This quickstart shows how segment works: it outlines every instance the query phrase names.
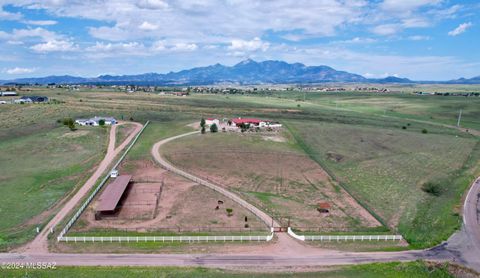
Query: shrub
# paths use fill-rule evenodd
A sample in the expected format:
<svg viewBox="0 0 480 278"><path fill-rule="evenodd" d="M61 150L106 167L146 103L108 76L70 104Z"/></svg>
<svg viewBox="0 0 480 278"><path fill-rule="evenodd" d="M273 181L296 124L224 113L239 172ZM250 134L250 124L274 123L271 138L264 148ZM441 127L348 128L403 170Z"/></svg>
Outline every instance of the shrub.
<svg viewBox="0 0 480 278"><path fill-rule="evenodd" d="M408 128L406 126L402 126L402 130L403 128L404 130Z"/></svg>
<svg viewBox="0 0 480 278"><path fill-rule="evenodd" d="M205 125L206 123L204 118L202 118L200 122L200 125L202 128L206 126Z"/></svg>
<svg viewBox="0 0 480 278"><path fill-rule="evenodd" d="M227 216L229 216L229 217L233 215L233 209L231 208L226 208Z"/></svg>
<svg viewBox="0 0 480 278"><path fill-rule="evenodd" d="M70 125L74 124L74 120L71 118L64 118L63 121L63 125L68 126L72 126Z"/></svg>
<svg viewBox="0 0 480 278"><path fill-rule="evenodd" d="M214 133L218 132L218 128L216 124L215 123L211 125L210 128L210 132Z"/></svg>
<svg viewBox="0 0 480 278"><path fill-rule="evenodd" d="M99 126L104 126L105 124L105 120L104 119L100 119L99 122Z"/></svg>
<svg viewBox="0 0 480 278"><path fill-rule="evenodd" d="M424 192L437 197L441 195L442 193L441 186L438 184L431 182L427 182L422 185L422 191L424 191Z"/></svg>
<svg viewBox="0 0 480 278"><path fill-rule="evenodd" d="M427 129L423 129L422 132L423 134L427 134L428 133Z"/></svg>

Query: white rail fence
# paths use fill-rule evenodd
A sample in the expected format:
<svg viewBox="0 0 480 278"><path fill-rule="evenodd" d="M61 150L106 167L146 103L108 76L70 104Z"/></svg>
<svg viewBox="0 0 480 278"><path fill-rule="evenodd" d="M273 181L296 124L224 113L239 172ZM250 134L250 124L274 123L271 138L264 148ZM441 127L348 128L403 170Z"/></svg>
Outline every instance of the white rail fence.
<svg viewBox="0 0 480 278"><path fill-rule="evenodd" d="M83 204L77 211L66 225L57 238L58 241L62 241L65 235L77 220L96 195L102 188L106 182L110 177L110 172L117 168L119 164L120 164L137 141L140 136L148 125L150 121L147 121L123 154L112 168L103 179L100 183Z"/></svg>
<svg viewBox="0 0 480 278"><path fill-rule="evenodd" d="M404 238L400 235L299 235L295 234L291 228L289 227L287 231L289 235L301 241L325 241L330 242L337 241L335 242L356 241L396 241L400 241Z"/></svg>
<svg viewBox="0 0 480 278"><path fill-rule="evenodd" d="M97 242L101 243L118 242L187 242L191 243L200 242L214 242L255 241L265 241L267 242L273 240L274 232L269 235L251 235L229 236L156 236L122 237L103 237L73 236L69 236L63 237L58 239L59 241L76 243Z"/></svg>

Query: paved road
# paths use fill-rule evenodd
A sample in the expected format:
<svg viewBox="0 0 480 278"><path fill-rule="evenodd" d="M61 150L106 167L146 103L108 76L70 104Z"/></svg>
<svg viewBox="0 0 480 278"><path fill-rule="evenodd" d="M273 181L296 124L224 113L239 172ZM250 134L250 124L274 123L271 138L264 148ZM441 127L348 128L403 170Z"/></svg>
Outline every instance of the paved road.
<svg viewBox="0 0 480 278"><path fill-rule="evenodd" d="M463 222L462 229L454 234L443 247L453 253L456 253L462 263L480 272L480 178L478 178L472 185L465 200L463 210Z"/></svg>
<svg viewBox="0 0 480 278"><path fill-rule="evenodd" d="M76 193L72 198L68 200L58 213L54 216L41 232L37 235L35 239L24 247L21 247L20 250L26 253L48 253L48 237L50 229L52 228L56 229L57 224L61 222L63 218L67 216L91 189L95 185L97 180L103 175L117 155L124 149L141 129L142 125L138 123L132 123L135 124L135 129L124 141L121 145L115 148L117 125L112 126L110 130L107 152L105 156L94 173ZM124 121L117 124L120 125L124 124Z"/></svg>

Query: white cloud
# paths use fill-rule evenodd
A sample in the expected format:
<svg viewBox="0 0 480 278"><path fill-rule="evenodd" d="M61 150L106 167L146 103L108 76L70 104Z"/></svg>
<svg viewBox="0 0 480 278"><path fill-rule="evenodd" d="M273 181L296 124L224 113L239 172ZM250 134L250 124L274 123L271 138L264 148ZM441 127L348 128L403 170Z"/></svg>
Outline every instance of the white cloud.
<svg viewBox="0 0 480 278"><path fill-rule="evenodd" d="M14 68L7 69L4 71L8 74L14 75L21 74L26 74L35 72L37 70L34 68L28 68L16 67Z"/></svg>
<svg viewBox="0 0 480 278"><path fill-rule="evenodd" d="M430 37L428 36L416 35L412 35L414 36L409 36L408 39L414 41L421 41L430 40Z"/></svg>
<svg viewBox="0 0 480 278"><path fill-rule="evenodd" d="M13 13L5 11L4 11L2 7L0 5L0 20L19 20L23 18L23 15L20 13Z"/></svg>
<svg viewBox="0 0 480 278"><path fill-rule="evenodd" d="M73 42L65 40L50 40L44 43L36 44L30 47L33 51L40 53L57 52L65 52L74 51L78 49L78 46L73 43Z"/></svg>
<svg viewBox="0 0 480 278"><path fill-rule="evenodd" d="M468 29L474 25L470 22L466 23L463 23L458 26L458 27L453 30L449 32L448 33L449 36L457 36L463 33Z"/></svg>
<svg viewBox="0 0 480 278"><path fill-rule="evenodd" d="M90 53L89 57L90 56L101 57L110 57L124 55L147 55L145 46L141 43L137 42L115 43L110 43L96 42L95 46L86 47L85 51Z"/></svg>
<svg viewBox="0 0 480 278"><path fill-rule="evenodd" d="M160 0L139 0L136 5L140 8L145 9L150 9L154 10L161 9L166 9L169 7L168 3L165 2Z"/></svg>
<svg viewBox="0 0 480 278"><path fill-rule="evenodd" d="M197 50L198 46L196 44L192 43L175 43L170 49L170 50L175 51L193 51Z"/></svg>
<svg viewBox="0 0 480 278"><path fill-rule="evenodd" d="M59 22L52 20L24 20L23 23L31 25L46 26L55 25Z"/></svg>
<svg viewBox="0 0 480 278"><path fill-rule="evenodd" d="M256 37L254 39L249 41L247 40L236 39L231 41L231 45L229 47L230 50L237 51L246 51L251 52L261 50L261 51L265 51L269 48L270 44L267 42L263 42L260 38Z"/></svg>
<svg viewBox="0 0 480 278"><path fill-rule="evenodd" d="M144 21L139 27L139 29L146 31L153 31L158 29L159 27L158 25L152 24L146 21Z"/></svg>
<svg viewBox="0 0 480 278"><path fill-rule="evenodd" d="M381 25L375 26L372 30L372 32L379 35L393 35L400 31L401 29L401 25L395 24L383 24L385 25Z"/></svg>
<svg viewBox="0 0 480 278"><path fill-rule="evenodd" d="M395 77L399 77L399 75L397 74L383 73L377 74L379 73L366 73L362 75L367 78L384 78L392 76Z"/></svg>
<svg viewBox="0 0 480 278"><path fill-rule="evenodd" d="M432 5L436 5L440 4L443 0L386 0L381 4L381 8L385 10L398 12L411 11L419 8L423 6Z"/></svg>

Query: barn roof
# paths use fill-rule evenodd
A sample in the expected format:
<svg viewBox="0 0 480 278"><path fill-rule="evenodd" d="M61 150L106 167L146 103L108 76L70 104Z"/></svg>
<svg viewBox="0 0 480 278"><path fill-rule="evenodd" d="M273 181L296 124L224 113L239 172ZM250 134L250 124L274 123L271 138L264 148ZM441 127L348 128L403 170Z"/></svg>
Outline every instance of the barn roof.
<svg viewBox="0 0 480 278"><path fill-rule="evenodd" d="M132 177L131 175L122 175L117 177L114 181L107 185L107 186L99 198L99 203L96 210L99 212L114 211L127 187Z"/></svg>
<svg viewBox="0 0 480 278"><path fill-rule="evenodd" d="M233 123L237 124L248 123L259 124L261 122L265 122L265 120L263 120L255 118L238 118L236 119L232 119Z"/></svg>

